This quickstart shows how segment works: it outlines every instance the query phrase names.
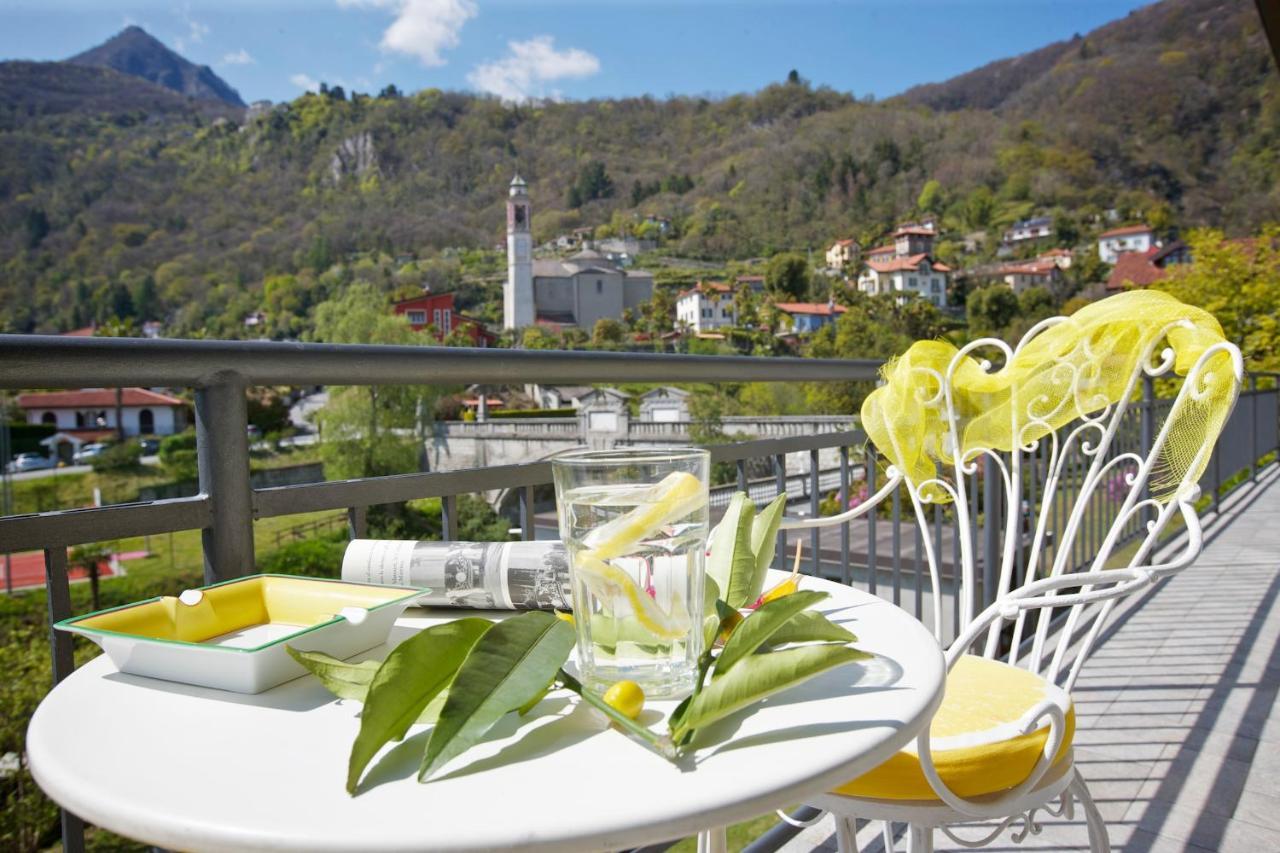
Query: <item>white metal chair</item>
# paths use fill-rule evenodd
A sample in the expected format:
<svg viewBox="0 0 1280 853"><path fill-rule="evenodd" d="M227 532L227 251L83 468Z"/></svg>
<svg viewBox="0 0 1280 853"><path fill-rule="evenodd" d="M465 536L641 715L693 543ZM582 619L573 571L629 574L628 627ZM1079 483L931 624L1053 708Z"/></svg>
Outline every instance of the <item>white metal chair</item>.
<svg viewBox="0 0 1280 853"><path fill-rule="evenodd" d="M892 822L906 823L910 851L931 851L935 829L963 846L984 846L1020 820L1024 826L1012 836L1019 842L1035 829L1035 812L1072 817L1075 800L1083 807L1092 851L1109 851L1106 827L1070 754L1073 719L1069 696L1085 661L1119 599L1188 567L1202 548L1202 531L1194 504L1200 493L1195 481L1213 448L1213 434L1193 449L1195 462L1163 499L1150 496L1153 472L1168 441L1183 442L1179 450L1187 453L1186 436L1171 435L1171 424L1203 395L1213 378L1210 366L1231 365L1233 394L1244 375L1240 351L1228 342L1206 348L1182 381L1169 413L1157 432L1151 420L1146 453L1126 449L1133 436L1117 442L1127 411L1147 376L1175 382L1173 349L1164 348L1166 328L1140 357L1120 400L1095 411L1084 399L1085 389L1072 386L1078 419L1006 454L986 447L972 450L935 478L919 482L890 467L886 485L854 510L832 518L787 520L783 526L794 530L847 522L868 512L897 488L904 488L917 517L933 594L933 628L942 643L944 590L931 525L940 516L929 499L945 490L957 532L959 610L954 639L946 649L949 698L959 665L967 671L1007 667L1044 685L1044 694L1013 722L1013 736L1037 737L1024 778L997 791L968 796L951 788L940 770L941 740L926 727L903 760L917 763L928 789L916 797L878 796L874 783L853 793L830 792L810 802L834 814L840 851L855 851L856 818L883 821L886 849L893 850ZM997 584L988 607L973 613L981 578L977 572L972 495L980 457L1003 490L1005 513L995 568L986 566L987 585ZM954 431L956 419L949 386L957 363L974 351L995 348L1007 364L1030 339L1064 318L1054 318L1033 328L1014 349L996 339L977 340L959 351L944 377L937 374L926 405L938 407ZM1180 517L1186 533L1173 555L1159 560L1161 535ZM1025 424L1037 421L1036 400L1030 400L1020 413ZM1086 518L1109 517L1082 542ZM1028 497L1026 484L1039 481L1044 486ZM1074 375L1071 382L1088 385L1088 376Z"/></svg>

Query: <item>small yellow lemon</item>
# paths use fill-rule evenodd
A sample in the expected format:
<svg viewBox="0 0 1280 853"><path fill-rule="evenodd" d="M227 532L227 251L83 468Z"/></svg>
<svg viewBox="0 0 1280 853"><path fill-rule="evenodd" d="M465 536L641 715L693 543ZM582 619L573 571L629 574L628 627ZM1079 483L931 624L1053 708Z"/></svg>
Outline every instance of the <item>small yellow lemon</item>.
<svg viewBox="0 0 1280 853"><path fill-rule="evenodd" d="M623 680L615 683L607 689L603 697L605 703L630 719L635 720L643 709L645 698L642 688L633 681Z"/></svg>
<svg viewBox="0 0 1280 853"><path fill-rule="evenodd" d="M558 611L554 611L556 617L572 626L575 625L574 615L570 612L562 611L556 610Z"/></svg>

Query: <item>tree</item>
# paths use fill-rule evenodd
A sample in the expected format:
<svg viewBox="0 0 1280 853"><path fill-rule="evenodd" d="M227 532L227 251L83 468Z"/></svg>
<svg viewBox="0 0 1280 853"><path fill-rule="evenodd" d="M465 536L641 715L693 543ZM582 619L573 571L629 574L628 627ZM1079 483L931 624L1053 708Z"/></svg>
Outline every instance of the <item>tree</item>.
<svg viewBox="0 0 1280 853"><path fill-rule="evenodd" d="M797 253L780 253L771 258L766 265L765 282L770 293L778 301L802 301L807 295L809 280L808 262L804 256Z"/></svg>
<svg viewBox="0 0 1280 853"><path fill-rule="evenodd" d="M980 230L989 226L995 213L996 203L994 196L986 186L980 186L970 193L965 201L963 214L967 226L974 230Z"/></svg>
<svg viewBox="0 0 1280 853"><path fill-rule="evenodd" d="M1280 319L1276 307L1280 302L1280 225L1267 225L1254 240L1229 240L1217 229L1199 229L1191 231L1186 238L1194 260L1189 264L1172 265L1168 276L1153 286L1213 314L1221 324L1226 337L1240 348L1251 370L1280 370Z"/></svg>
<svg viewBox="0 0 1280 853"><path fill-rule="evenodd" d="M599 349L617 349L625 342L625 328L618 320L606 317L598 320L593 328L591 341L593 346Z"/></svg>
<svg viewBox="0 0 1280 853"><path fill-rule="evenodd" d="M1004 285L993 285L975 290L968 295L966 306L970 333L972 337L998 336L1012 321L1019 314L1019 300L1011 288Z"/></svg>
<svg viewBox="0 0 1280 853"><path fill-rule="evenodd" d="M99 586L101 566L108 564L112 555L111 543L88 543L73 548L69 557L68 564L69 568L80 568L86 571L90 584L91 608L94 612L100 609L100 601Z"/></svg>
<svg viewBox="0 0 1280 853"><path fill-rule="evenodd" d="M931 179L926 182L917 199L917 209L921 212L939 212L944 205L943 188L940 182L935 179Z"/></svg>
<svg viewBox="0 0 1280 853"><path fill-rule="evenodd" d="M132 297L133 308L137 318L144 321L160 319L162 311L159 296L154 277L149 273L144 275L133 288Z"/></svg>
<svg viewBox="0 0 1280 853"><path fill-rule="evenodd" d="M418 468L419 443L403 433L420 426L419 412L430 412L435 398L443 391L435 386L331 386L329 401L318 415L321 431L321 450L328 478L345 479L401 473ZM355 283L342 294L316 306L314 340L332 343L423 345L427 337L414 332L403 317L392 313L386 296L367 283Z"/></svg>
<svg viewBox="0 0 1280 853"><path fill-rule="evenodd" d="M614 186L603 162L596 160L588 163L582 167L575 182L571 187L568 196L568 203L570 207L577 208L591 201L611 197L614 193Z"/></svg>

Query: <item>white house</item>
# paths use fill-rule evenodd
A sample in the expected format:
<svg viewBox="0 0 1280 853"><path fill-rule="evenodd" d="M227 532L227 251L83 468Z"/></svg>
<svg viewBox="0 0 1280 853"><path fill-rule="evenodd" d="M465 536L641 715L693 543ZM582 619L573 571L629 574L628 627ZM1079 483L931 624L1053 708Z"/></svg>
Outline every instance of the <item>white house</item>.
<svg viewBox="0 0 1280 853"><path fill-rule="evenodd" d="M737 319L733 288L728 283L699 281L694 287L680 293L676 302L676 317L678 325L685 325L696 333L708 332L722 327L735 326Z"/></svg>
<svg viewBox="0 0 1280 853"><path fill-rule="evenodd" d="M1101 261L1114 265L1121 254L1134 252L1144 253L1156 244L1153 228L1145 224L1140 224L1111 229L1100 234L1098 240L1098 254Z"/></svg>
<svg viewBox="0 0 1280 853"><path fill-rule="evenodd" d="M1062 270L1055 257L1042 256L1033 260L1006 264L998 269L997 273L1014 292L1019 294L1034 287L1041 287L1052 290L1062 282Z"/></svg>
<svg viewBox="0 0 1280 853"><path fill-rule="evenodd" d="M652 297L653 277L649 272L621 269L619 264L588 248L562 260L534 260L532 256L531 210L526 183L517 175L510 184L507 211L508 278L504 288L504 329L523 328L537 323L590 328L601 318L621 319L625 310L637 308Z"/></svg>
<svg viewBox="0 0 1280 853"><path fill-rule="evenodd" d="M1012 226L1005 232L1004 241L1006 245L1015 245L1019 243L1046 238L1052 235L1052 217L1042 216L1014 222Z"/></svg>
<svg viewBox="0 0 1280 853"><path fill-rule="evenodd" d="M856 240L849 238L836 240L826 252L826 267L832 270L841 271L856 264L859 258L860 246Z"/></svg>
<svg viewBox="0 0 1280 853"><path fill-rule="evenodd" d="M116 412L117 398L115 389L97 388L72 391L21 394L18 398L18 405L25 412L27 423L51 425L64 432L93 432L101 434L114 434L117 430ZM186 425L186 403L179 398L143 388L122 388L120 407L124 434L128 436L147 435L169 435L182 431Z"/></svg>
<svg viewBox="0 0 1280 853"><path fill-rule="evenodd" d="M857 282L859 291L872 295L895 293L905 298L906 294L917 294L940 308L946 307L947 274L952 270L944 264L932 260L929 255L923 254L868 260Z"/></svg>

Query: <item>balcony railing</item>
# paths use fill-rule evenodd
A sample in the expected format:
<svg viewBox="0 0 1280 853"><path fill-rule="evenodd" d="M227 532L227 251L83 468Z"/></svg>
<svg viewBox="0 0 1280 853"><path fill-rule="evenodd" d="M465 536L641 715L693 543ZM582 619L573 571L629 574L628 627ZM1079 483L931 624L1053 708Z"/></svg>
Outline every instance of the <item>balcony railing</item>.
<svg viewBox="0 0 1280 853"><path fill-rule="evenodd" d="M206 583L254 571L254 519L321 511L345 511L351 537L365 535L368 507L430 497L441 498L445 540L457 538L460 494L507 491L516 493L522 536L535 535L534 489L552 482L549 462L258 488L250 483L245 389L253 385L565 384L874 381L879 361L727 357L245 342L78 338L0 335L0 389L150 386L193 388L200 492L189 497L0 518L0 552L44 550L50 624L71 615L66 549L76 544L200 529ZM772 436L711 446L712 462L732 464L737 484L759 502L783 492L806 504L791 511L819 514L824 494L848 502L863 471L868 495L876 490L877 459L859 432L847 429L850 418L798 418L783 422ZM817 530L805 533L806 571L861 585L920 616L929 606L920 533L904 512L902 494L894 493L885 510L825 534ZM1256 475L1258 462L1280 448L1277 432L1278 390L1273 386L1260 391L1256 375L1235 409L1206 475L1205 491L1213 505L1235 478ZM1004 512L997 490L978 490L975 472L972 540L982 544L978 563L993 572ZM1148 381L1141 406L1133 406L1113 453L1148 447L1164 405ZM942 575L953 578L959 539L953 523L934 525ZM53 683L65 678L74 668L70 635L52 634ZM82 849L82 827L74 816L64 815L64 846L69 850ZM1030 464L1027 497L1034 504L1043 476L1042 464ZM789 828L782 824L760 841L761 850L785 842ZM808 453L806 474L788 474L787 456ZM788 555L788 534L782 531L776 556L780 567ZM944 604L954 626L960 602L953 593ZM976 593L984 607L995 584L990 578ZM501 430L500 422L467 426L466 430ZM548 423L548 429L577 429L576 421ZM1089 529L1105 530L1104 507ZM835 467L820 464L823 452L839 459ZM938 520L948 517L944 507L934 506ZM1135 519L1131 535L1137 537L1141 522ZM827 428L814 435L815 421Z"/></svg>

